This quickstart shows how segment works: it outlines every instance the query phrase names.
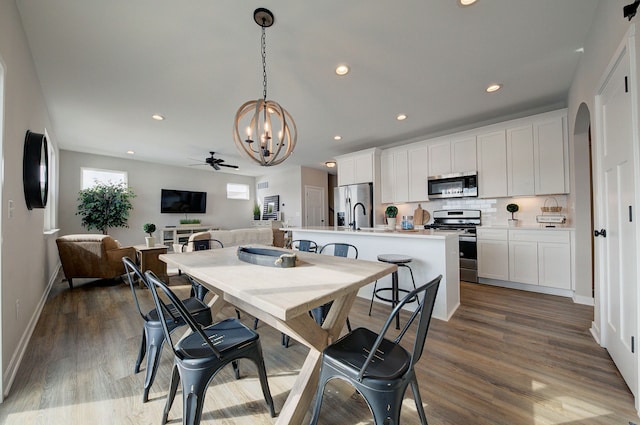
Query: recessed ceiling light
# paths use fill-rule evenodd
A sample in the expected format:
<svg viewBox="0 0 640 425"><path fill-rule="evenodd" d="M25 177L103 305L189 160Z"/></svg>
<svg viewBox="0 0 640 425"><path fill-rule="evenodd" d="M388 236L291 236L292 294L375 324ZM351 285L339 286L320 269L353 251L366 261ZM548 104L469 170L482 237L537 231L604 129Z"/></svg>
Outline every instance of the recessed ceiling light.
<svg viewBox="0 0 640 425"><path fill-rule="evenodd" d="M349 67L345 65L339 65L336 69L335 71L337 75L342 76L346 75L349 71Z"/></svg>
<svg viewBox="0 0 640 425"><path fill-rule="evenodd" d="M402 121L407 119L407 115L405 114L398 114L396 118L398 121Z"/></svg>
<svg viewBox="0 0 640 425"><path fill-rule="evenodd" d="M582 47L579 48L574 51L577 53L584 53L584 48Z"/></svg>
<svg viewBox="0 0 640 425"><path fill-rule="evenodd" d="M338 135L335 135L334 137L334 141L335 140L337 141L342 140L342 136Z"/></svg>
<svg viewBox="0 0 640 425"><path fill-rule="evenodd" d="M133 150L129 150L128 149L127 154L132 155L136 154L135 153Z"/></svg>
<svg viewBox="0 0 640 425"><path fill-rule="evenodd" d="M329 168L333 168L336 167L336 161L327 161L326 163L325 161L325 166Z"/></svg>
<svg viewBox="0 0 640 425"><path fill-rule="evenodd" d="M469 6L475 3L478 0L460 0L458 1L459 5L464 7Z"/></svg>
<svg viewBox="0 0 640 425"><path fill-rule="evenodd" d="M501 89L502 88L502 84L491 84L486 88L486 92L488 93L492 93L497 91Z"/></svg>
<svg viewBox="0 0 640 425"><path fill-rule="evenodd" d="M165 117L159 114L154 114L153 116L152 114L152 119L159 121L161 121L165 119Z"/></svg>

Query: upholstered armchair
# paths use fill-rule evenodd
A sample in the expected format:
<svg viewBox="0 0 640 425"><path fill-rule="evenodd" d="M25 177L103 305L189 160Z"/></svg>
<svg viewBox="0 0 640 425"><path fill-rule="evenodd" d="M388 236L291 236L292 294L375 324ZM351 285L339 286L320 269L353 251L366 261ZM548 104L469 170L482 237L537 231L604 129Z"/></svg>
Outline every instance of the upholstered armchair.
<svg viewBox="0 0 640 425"><path fill-rule="evenodd" d="M97 234L77 234L63 236L56 239L62 267L70 288L73 288L72 278L99 278L112 279L123 275L125 271L122 258L126 256L135 259L135 249L131 247L120 247L119 243L110 236Z"/></svg>

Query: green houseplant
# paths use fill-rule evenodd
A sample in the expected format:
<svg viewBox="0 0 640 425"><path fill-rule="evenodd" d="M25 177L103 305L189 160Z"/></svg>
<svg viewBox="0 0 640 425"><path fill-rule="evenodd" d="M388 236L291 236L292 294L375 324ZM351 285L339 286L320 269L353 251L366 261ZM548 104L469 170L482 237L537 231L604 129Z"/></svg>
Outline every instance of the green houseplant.
<svg viewBox="0 0 640 425"><path fill-rule="evenodd" d="M511 219L508 220L509 225L512 226L517 226L518 220L514 218L514 216L515 212L519 211L519 207L516 203L511 203L506 206L506 210L511 213Z"/></svg>
<svg viewBox="0 0 640 425"><path fill-rule="evenodd" d="M397 207L393 205L389 205L386 207L385 214L386 218L387 216L387 229L390 230L395 230L398 211Z"/></svg>
<svg viewBox="0 0 640 425"><path fill-rule="evenodd" d="M155 232L156 228L155 224L151 223L145 223L143 226L143 231L149 235L148 237L145 237L147 247L151 247L155 246L155 237L153 236L153 232Z"/></svg>
<svg viewBox="0 0 640 425"><path fill-rule="evenodd" d="M110 183L97 183L93 187L81 190L78 196L78 205L76 215L82 216L82 226L90 230L94 229L99 230L106 235L109 228L128 227L128 222L129 214L133 207L131 200L136 196L132 190L124 183Z"/></svg>
<svg viewBox="0 0 640 425"><path fill-rule="evenodd" d="M254 203L253 210L253 219L256 220L260 220L260 208L258 203Z"/></svg>

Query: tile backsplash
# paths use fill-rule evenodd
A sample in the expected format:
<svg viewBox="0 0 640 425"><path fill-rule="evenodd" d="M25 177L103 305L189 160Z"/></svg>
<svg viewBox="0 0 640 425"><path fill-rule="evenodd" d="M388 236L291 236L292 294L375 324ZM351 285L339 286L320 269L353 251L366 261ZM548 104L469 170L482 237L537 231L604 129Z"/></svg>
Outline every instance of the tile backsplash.
<svg viewBox="0 0 640 425"><path fill-rule="evenodd" d="M567 216L567 226L571 226L571 218L568 214L567 205L567 195L555 195L551 196L535 196L504 198L485 199L475 198L456 198L445 200L437 200L426 202L416 203L396 204L399 210L399 216L406 215L411 215L420 203L422 209L429 211L431 215L434 210L459 209L478 209L482 211L482 225L507 225L511 215L506 209L507 204L514 203L519 206L519 211L514 214L514 218L519 220L520 225L529 226L537 225L536 216L542 214L541 207L545 206L553 206L557 205L563 207L560 213ZM431 218L429 222L433 222Z"/></svg>

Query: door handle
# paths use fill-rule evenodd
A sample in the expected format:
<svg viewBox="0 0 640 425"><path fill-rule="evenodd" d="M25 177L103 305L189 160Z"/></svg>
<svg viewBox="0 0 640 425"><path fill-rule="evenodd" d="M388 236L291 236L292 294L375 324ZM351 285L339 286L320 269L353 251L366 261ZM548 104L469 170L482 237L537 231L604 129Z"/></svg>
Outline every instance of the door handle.
<svg viewBox="0 0 640 425"><path fill-rule="evenodd" d="M596 237L601 236L606 238L606 229L603 229L599 230L595 230L594 232L594 236Z"/></svg>

